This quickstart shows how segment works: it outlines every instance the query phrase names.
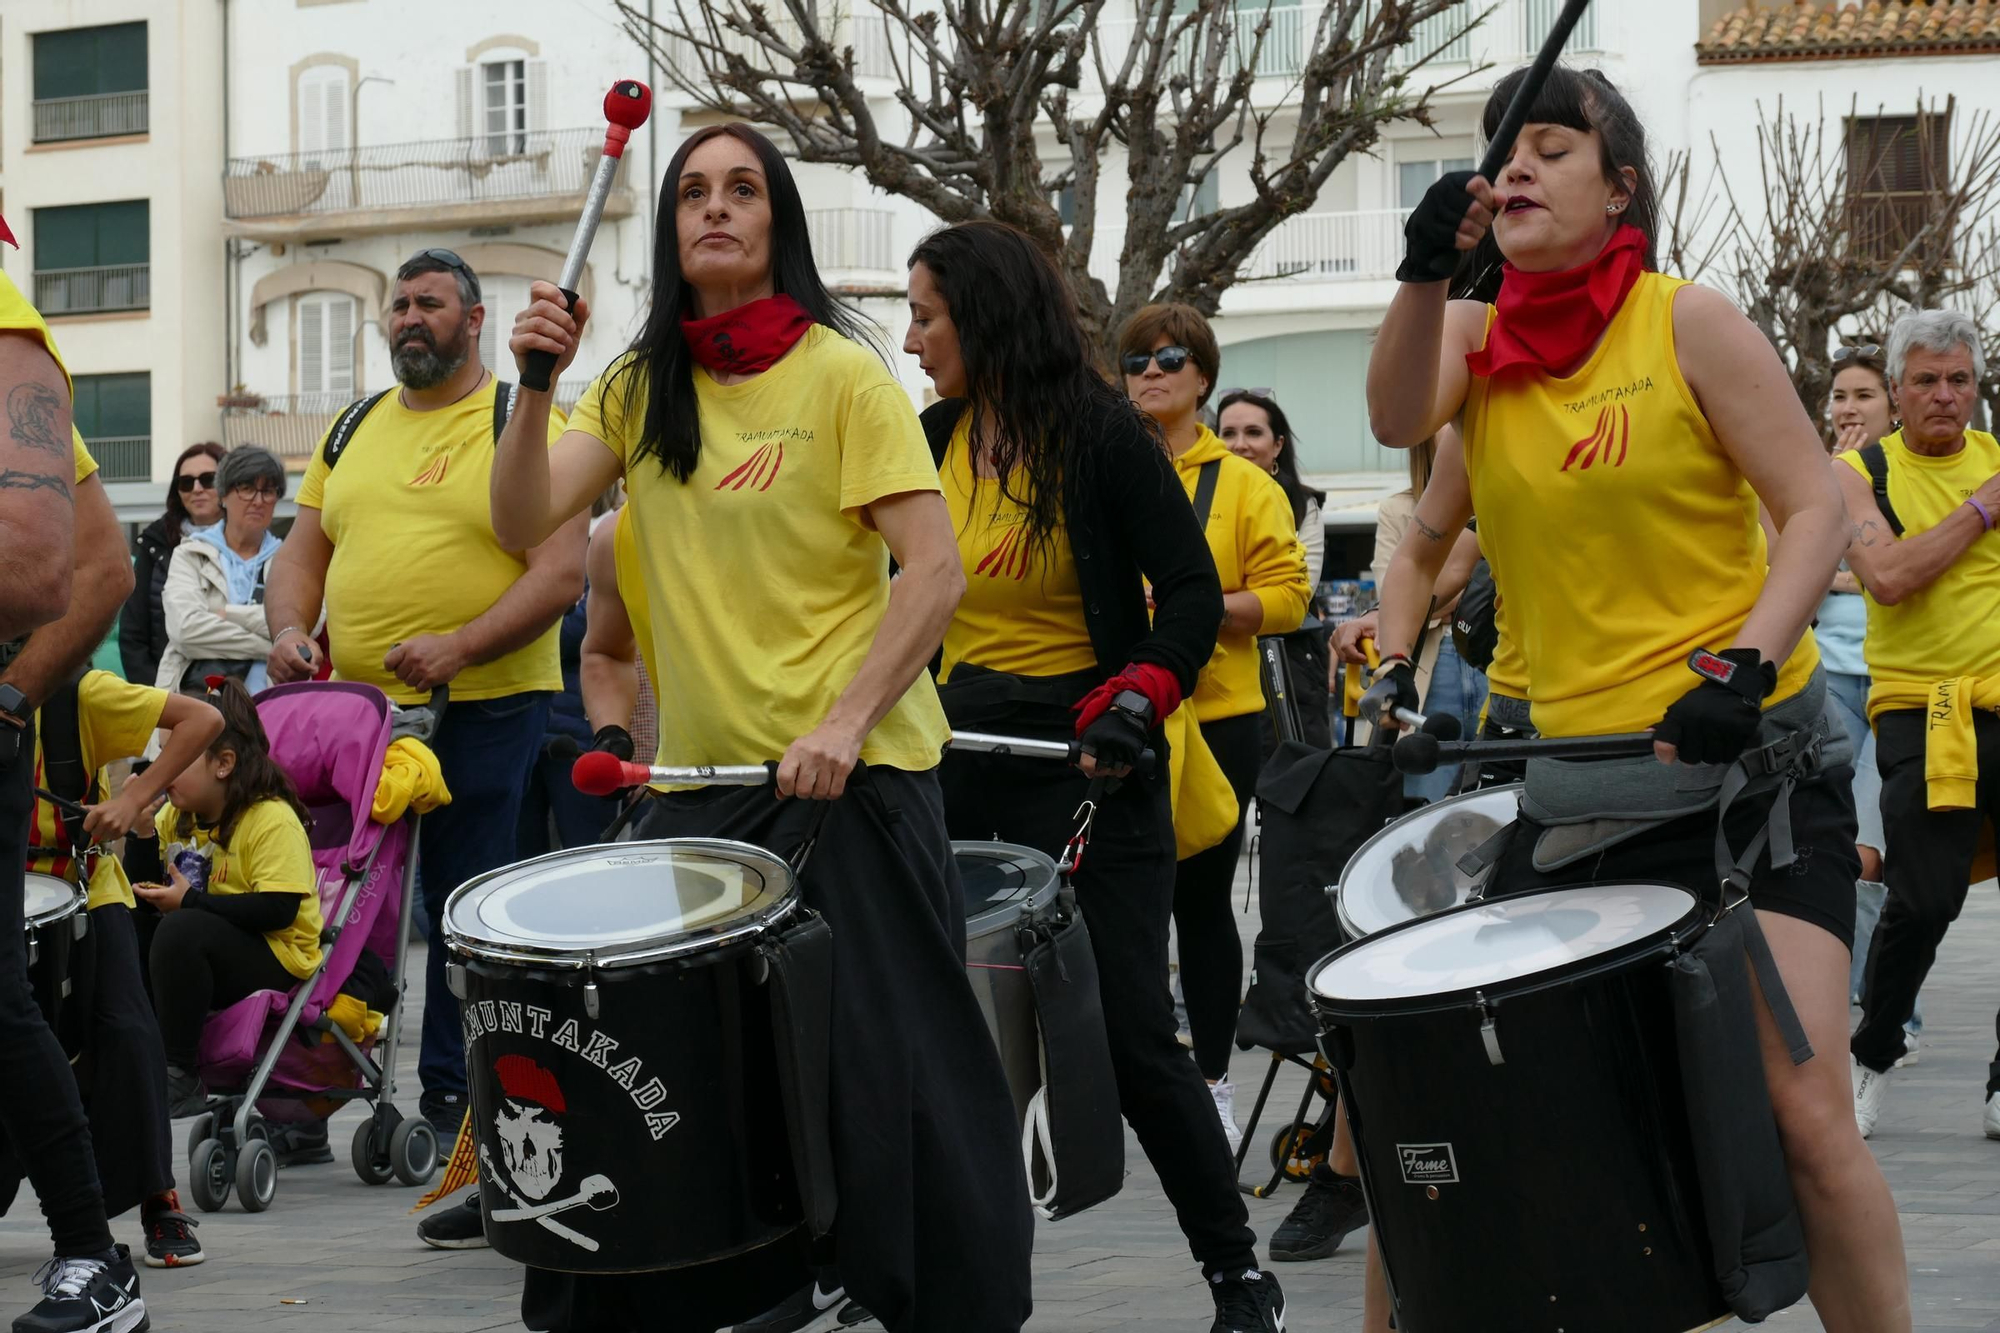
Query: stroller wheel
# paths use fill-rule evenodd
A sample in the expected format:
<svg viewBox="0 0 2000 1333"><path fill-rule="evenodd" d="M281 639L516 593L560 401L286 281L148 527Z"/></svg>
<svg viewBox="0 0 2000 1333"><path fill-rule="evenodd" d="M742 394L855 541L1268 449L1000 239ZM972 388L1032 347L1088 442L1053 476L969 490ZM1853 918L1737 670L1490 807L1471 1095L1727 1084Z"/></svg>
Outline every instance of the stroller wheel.
<svg viewBox="0 0 2000 1333"><path fill-rule="evenodd" d="M395 1176L405 1185L419 1186L428 1182L436 1172L439 1156L439 1146L435 1129L422 1117L413 1117L400 1122L390 1137L389 1156Z"/></svg>
<svg viewBox="0 0 2000 1333"><path fill-rule="evenodd" d="M233 1166L223 1144L211 1136L197 1144L190 1155L190 1193L197 1207L204 1212L215 1212L225 1205L233 1176Z"/></svg>
<svg viewBox="0 0 2000 1333"><path fill-rule="evenodd" d="M188 1160L192 1169L197 1159L197 1153L203 1142L215 1136L216 1119L213 1113L205 1112L197 1116L191 1123L187 1139L187 1150Z"/></svg>
<svg viewBox="0 0 2000 1333"><path fill-rule="evenodd" d="M254 1138L244 1145L237 1158L235 1176L238 1198L247 1212L257 1213L267 1209L275 1196L276 1157L267 1139Z"/></svg>
<svg viewBox="0 0 2000 1333"><path fill-rule="evenodd" d="M1295 1182L1303 1182L1309 1179L1313 1166L1325 1156L1325 1147L1319 1143L1314 1127L1294 1123L1280 1128L1273 1136L1270 1147L1270 1157L1273 1168L1282 1172L1286 1179Z"/></svg>
<svg viewBox="0 0 2000 1333"><path fill-rule="evenodd" d="M386 1184L396 1173L386 1153L377 1152L377 1128L375 1119L371 1117L358 1124L351 1145L351 1163L359 1179L365 1184L376 1185Z"/></svg>

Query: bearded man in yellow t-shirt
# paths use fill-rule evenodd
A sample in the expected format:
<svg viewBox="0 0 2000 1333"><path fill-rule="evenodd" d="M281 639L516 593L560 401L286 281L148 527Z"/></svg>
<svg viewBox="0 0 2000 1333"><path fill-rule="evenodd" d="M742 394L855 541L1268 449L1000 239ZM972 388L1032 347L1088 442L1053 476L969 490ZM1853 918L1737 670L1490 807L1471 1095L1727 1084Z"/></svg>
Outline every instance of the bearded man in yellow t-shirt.
<svg viewBox="0 0 2000 1333"><path fill-rule="evenodd" d="M1864 654L1873 682L1867 711L1876 733L1888 892L1864 973L1863 1021L1851 1039L1857 1121L1865 1138L1877 1125L1890 1073L1906 1052L1903 1030L1944 935L1963 907L1983 825L2000 821L2000 601L2000 440L1969 427L1985 372L1980 329L1965 313L1916 311L1898 320L1888 344L1888 371L1904 427L1873 446L1839 455L1834 462L1853 529L1847 557L1868 601ZM2000 1140L2000 1057L1995 1057L1985 1088L1984 1133Z"/></svg>
<svg viewBox="0 0 2000 1333"><path fill-rule="evenodd" d="M443 685L451 696L434 747L453 801L424 818L419 851L431 940L439 940L444 899L458 884L513 860L521 795L545 734L552 693L562 688L557 639L558 620L583 593L587 519L580 515L532 550L506 550L493 535L487 498L498 419L512 398L477 359L478 337L486 316L476 274L451 250L424 249L400 267L386 327L399 386L374 398L332 458L323 439L296 496L300 513L267 577L266 607L273 646L268 665L273 683L310 677L322 660L314 635L324 613L335 678L375 684L400 704L418 703ZM445 950L429 950L420 1065L421 1107L449 1154L466 1107L463 1036L457 1003L444 981Z"/></svg>

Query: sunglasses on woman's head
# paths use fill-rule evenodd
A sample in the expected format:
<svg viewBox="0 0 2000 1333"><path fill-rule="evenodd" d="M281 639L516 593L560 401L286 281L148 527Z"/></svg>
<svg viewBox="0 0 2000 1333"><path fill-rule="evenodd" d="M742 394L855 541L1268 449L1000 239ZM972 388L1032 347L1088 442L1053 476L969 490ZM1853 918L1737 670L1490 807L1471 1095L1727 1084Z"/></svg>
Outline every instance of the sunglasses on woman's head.
<svg viewBox="0 0 2000 1333"><path fill-rule="evenodd" d="M1156 362L1163 373L1168 374L1178 373L1188 364L1191 354L1187 348L1175 345L1163 347L1153 351L1137 351L1124 354L1121 360L1123 370L1126 375L1135 377L1145 373L1149 363Z"/></svg>
<svg viewBox="0 0 2000 1333"><path fill-rule="evenodd" d="M1835 350L1831 356L1831 363L1837 367L1850 360L1880 360L1884 349L1879 345L1871 343L1857 346L1843 346Z"/></svg>
<svg viewBox="0 0 2000 1333"><path fill-rule="evenodd" d="M211 470L190 475L186 474L178 476L176 480L177 490L183 495L191 493L196 489L213 490L216 484L217 475L215 471Z"/></svg>

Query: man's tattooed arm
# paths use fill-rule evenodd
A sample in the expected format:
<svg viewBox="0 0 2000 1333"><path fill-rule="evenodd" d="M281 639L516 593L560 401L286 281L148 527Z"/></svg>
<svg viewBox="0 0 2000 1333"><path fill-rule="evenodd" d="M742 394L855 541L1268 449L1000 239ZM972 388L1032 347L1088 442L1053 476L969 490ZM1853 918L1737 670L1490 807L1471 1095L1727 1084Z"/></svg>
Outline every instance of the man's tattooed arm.
<svg viewBox="0 0 2000 1333"><path fill-rule="evenodd" d="M59 494L65 502L73 504L74 500L68 478L60 474L51 474L28 472L15 469L0 470L0 490L47 490Z"/></svg>
<svg viewBox="0 0 2000 1333"><path fill-rule="evenodd" d="M43 383L25 383L17 386L7 397L7 411L11 436L17 442L57 458L69 459L73 453L69 431L61 429L64 404L60 396Z"/></svg>

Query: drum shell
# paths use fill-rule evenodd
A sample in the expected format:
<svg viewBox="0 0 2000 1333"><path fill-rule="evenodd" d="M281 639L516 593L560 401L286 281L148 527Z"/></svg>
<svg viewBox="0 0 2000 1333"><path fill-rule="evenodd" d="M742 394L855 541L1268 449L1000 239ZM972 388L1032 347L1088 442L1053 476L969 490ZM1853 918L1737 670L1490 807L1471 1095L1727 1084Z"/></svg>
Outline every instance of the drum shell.
<svg viewBox="0 0 2000 1333"><path fill-rule="evenodd" d="M966 967L968 979L999 1052L1019 1121L1025 1118L1028 1105L1042 1085L1041 1042L1032 984L1026 971L1022 926L1046 916L1054 907L1060 886L1054 861L1030 849L995 843L954 843L954 852L964 872L975 857L1005 855L1017 857L1024 868L1033 866L1033 875L1018 893L1002 901L985 903L975 912L969 903L966 927Z"/></svg>
<svg viewBox="0 0 2000 1333"><path fill-rule="evenodd" d="M51 876L31 875L30 879L45 880L58 885L70 896L58 911L45 911L26 920L24 949L30 960L30 987L48 1025L62 1040L68 1054L76 1055L82 1018L71 998L77 943L87 930L86 899L83 892Z"/></svg>
<svg viewBox="0 0 2000 1333"><path fill-rule="evenodd" d="M748 941L671 961L590 972L535 968L463 956L469 1090L481 1156L486 1235L496 1251L517 1262L552 1270L588 1273L651 1271L709 1262L778 1241L802 1223L776 1059L767 973L756 942ZM502 1189L507 1150L499 1117L508 1101L495 1062L511 1053L549 1070L566 1101L561 1180L535 1200ZM497 1221L495 1213L574 1195L590 1176L604 1176L616 1189L616 1202L601 1212L581 1205L551 1219L597 1243L593 1251L532 1220ZM585 985L596 988L596 1017L591 1016ZM537 1038L531 1006L546 1013ZM621 1079L619 1066L638 1061ZM521 1006L511 1022L508 1005Z"/></svg>
<svg viewBox="0 0 2000 1333"><path fill-rule="evenodd" d="M1668 966L1674 944L1667 941L1555 980L1535 976L1485 993L1504 1064L1489 1059L1476 1004L1422 996L1393 1011L1332 1013L1320 996L1314 998L1352 1122L1370 1203L1406 1333L1441 1333L1470 1328L1506 1333L1618 1328L1624 1333L1680 1333L1708 1326L1729 1313L1713 1274L1679 1073Z"/></svg>

